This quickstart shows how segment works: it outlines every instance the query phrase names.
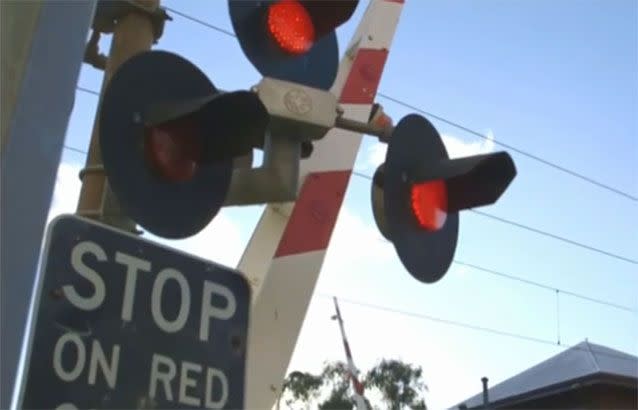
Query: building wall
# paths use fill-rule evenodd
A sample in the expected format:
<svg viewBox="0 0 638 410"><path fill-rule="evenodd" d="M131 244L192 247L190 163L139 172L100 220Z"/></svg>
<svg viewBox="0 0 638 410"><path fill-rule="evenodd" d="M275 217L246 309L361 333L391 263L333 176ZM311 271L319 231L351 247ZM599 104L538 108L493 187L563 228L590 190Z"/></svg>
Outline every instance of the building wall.
<svg viewBox="0 0 638 410"><path fill-rule="evenodd" d="M612 386L601 385L599 386L594 386L593 393L598 402L599 406L598 408L605 409L638 409L638 389L634 388L623 388Z"/></svg>
<svg viewBox="0 0 638 410"><path fill-rule="evenodd" d="M538 408L547 409L569 409L574 410L579 409L615 409L619 410L630 409L638 409L638 389L621 387L606 385L595 385L582 388L577 388L555 395L535 400L531 400L519 403L514 406L499 406L495 408L522 409Z"/></svg>

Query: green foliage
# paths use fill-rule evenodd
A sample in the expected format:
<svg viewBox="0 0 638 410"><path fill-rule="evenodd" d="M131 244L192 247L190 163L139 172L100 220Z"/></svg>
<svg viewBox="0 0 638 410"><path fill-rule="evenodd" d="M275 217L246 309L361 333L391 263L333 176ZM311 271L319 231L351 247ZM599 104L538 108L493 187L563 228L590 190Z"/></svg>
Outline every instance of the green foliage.
<svg viewBox="0 0 638 410"><path fill-rule="evenodd" d="M423 394L427 389L422 377L422 369L418 366L407 364L397 360L383 360L368 372L362 382L366 386L366 390L376 389L380 394L385 404L381 408L393 410L401 410L407 408L414 410L427 410ZM319 403L317 407L322 410L351 410L356 406L351 393L349 373L345 363L338 361L325 364L323 371L318 375L296 371L290 373L284 382L283 391L288 391L295 401L300 401L308 405L312 401L318 398L321 392L328 392L327 398ZM373 408L369 400L365 398L369 409Z"/></svg>
<svg viewBox="0 0 638 410"><path fill-rule="evenodd" d="M330 388L330 395L326 400L319 404L319 409L324 410L335 410L352 409L354 404L348 393L349 389L349 384L348 371L344 362L336 362L326 364L321 375L325 385L326 383Z"/></svg>
<svg viewBox="0 0 638 410"><path fill-rule="evenodd" d="M309 373L294 371L288 375L284 382L283 391L288 390L295 400L300 400L307 402L311 397L316 395L323 382L322 378L318 376L315 376Z"/></svg>
<svg viewBox="0 0 638 410"><path fill-rule="evenodd" d="M333 390L328 398L320 404L319 404L318 408L321 410L348 410L353 409L354 405L354 401L348 396L347 386L345 390Z"/></svg>
<svg viewBox="0 0 638 410"><path fill-rule="evenodd" d="M422 391L428 389L422 379L422 370L420 367L407 364L397 360L385 360L385 359L367 373L365 381L367 387L375 387L380 391L389 409L394 410L401 410L404 406L408 406L413 409L423 409L427 408L424 401L421 397Z"/></svg>

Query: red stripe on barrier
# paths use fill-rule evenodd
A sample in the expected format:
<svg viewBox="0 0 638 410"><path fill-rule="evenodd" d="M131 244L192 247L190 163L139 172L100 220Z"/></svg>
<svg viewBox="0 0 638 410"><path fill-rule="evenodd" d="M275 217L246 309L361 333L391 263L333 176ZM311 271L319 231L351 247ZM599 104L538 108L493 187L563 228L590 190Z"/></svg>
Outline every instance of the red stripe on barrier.
<svg viewBox="0 0 638 410"><path fill-rule="evenodd" d="M341 94L340 103L364 104L373 104L388 54L388 49L373 50L375 49L360 49L357 53L352 67Z"/></svg>
<svg viewBox="0 0 638 410"><path fill-rule="evenodd" d="M279 257L313 251L327 249L347 187L351 171L345 171L335 171L312 173L308 175L302 187L274 257Z"/></svg>
<svg viewBox="0 0 638 410"><path fill-rule="evenodd" d="M353 382L355 390L356 391L358 395L363 396L364 392L364 387L362 383L355 377L353 377Z"/></svg>
<svg viewBox="0 0 638 410"><path fill-rule="evenodd" d="M402 4L406 1L404 0L386 0L387 2L391 2L400 3Z"/></svg>

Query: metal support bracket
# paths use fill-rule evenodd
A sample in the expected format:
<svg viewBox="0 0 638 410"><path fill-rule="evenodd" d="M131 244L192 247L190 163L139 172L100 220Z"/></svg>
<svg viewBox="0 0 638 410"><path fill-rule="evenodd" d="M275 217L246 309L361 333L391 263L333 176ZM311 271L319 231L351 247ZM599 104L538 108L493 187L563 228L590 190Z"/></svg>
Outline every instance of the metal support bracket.
<svg viewBox="0 0 638 410"><path fill-rule="evenodd" d="M132 220L128 218L122 210L115 194L110 187L108 180L106 179L101 202L101 222L111 226L113 226L125 231L133 233L140 233L142 232L137 230L137 224Z"/></svg>
<svg viewBox="0 0 638 410"><path fill-rule="evenodd" d="M103 165L93 165L91 166L87 166L80 170L79 174L79 178L81 181L83 180L85 175L91 173L100 173L104 174L105 170Z"/></svg>
<svg viewBox="0 0 638 410"><path fill-rule="evenodd" d="M264 105L270 115L269 129L277 136L282 135L300 140L319 140L334 126L337 107L337 97L328 91L305 86L296 83L265 77L253 88Z"/></svg>
<svg viewBox="0 0 638 410"><path fill-rule="evenodd" d="M381 142L388 142L393 129L392 120L384 113L381 104L375 104L368 123L366 123L343 117L344 110L338 103L336 96L329 91L314 88L290 82L264 77L260 83L253 88L271 116L269 128L275 135L283 135L303 141L311 141L323 138L329 130L335 127L351 131L377 136Z"/></svg>
<svg viewBox="0 0 638 410"><path fill-rule="evenodd" d="M371 122L366 123L341 117L336 117L336 127L342 129L374 136L378 137L381 142L387 142L392 132L393 128L376 124Z"/></svg>
<svg viewBox="0 0 638 410"><path fill-rule="evenodd" d="M89 64L97 69L104 70L106 67L107 57L99 52L99 46L100 32L94 29L89 41L86 46L83 61Z"/></svg>
<svg viewBox="0 0 638 410"><path fill-rule="evenodd" d="M166 12L165 8L159 7L149 7L140 2L133 0L100 0L97 6L92 26L93 30L103 33L112 33L118 20L130 13L143 13L148 15L152 22L154 38L154 43L156 43L162 35L164 30L165 20L173 20Z"/></svg>
<svg viewBox="0 0 638 410"><path fill-rule="evenodd" d="M240 166L234 169L224 206L290 202L296 200L299 187L300 159L312 155L312 141L322 139L331 128L337 128L377 136L381 142L388 142L393 129L392 121L377 103L367 123L343 117L344 111L339 105L335 96L331 92L300 85L295 83L265 77L259 84L252 89L258 96L270 115L270 121L263 148L264 154L263 166L256 168Z"/></svg>
<svg viewBox="0 0 638 410"><path fill-rule="evenodd" d="M301 149L301 141L292 138L281 136L273 137L270 132L265 137L263 166L256 168L234 168L230 186L224 206L260 204L266 202L275 203L293 201L297 197Z"/></svg>
<svg viewBox="0 0 638 410"><path fill-rule="evenodd" d="M77 210L77 214L81 216L96 220L132 233L140 234L143 232L136 229L136 225L133 221L124 216L114 196L108 185L108 181L106 181L106 186L103 192L101 203L98 209ZM87 173L105 173L104 165L85 166L78 174L81 181Z"/></svg>

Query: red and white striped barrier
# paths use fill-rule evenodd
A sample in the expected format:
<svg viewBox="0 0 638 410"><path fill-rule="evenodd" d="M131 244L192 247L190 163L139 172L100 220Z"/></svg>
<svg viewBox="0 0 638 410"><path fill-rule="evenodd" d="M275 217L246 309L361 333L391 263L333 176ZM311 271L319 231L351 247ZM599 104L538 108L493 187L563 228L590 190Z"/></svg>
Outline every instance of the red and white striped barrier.
<svg viewBox="0 0 638 410"><path fill-rule="evenodd" d="M278 395L318 278L345 194L362 138L362 134L333 128L321 141L316 142L312 156L301 163L302 186L295 204L270 205L266 207L238 267L249 279L253 287L253 304L249 334L248 361L246 372L246 396L245 405L247 409L260 409L271 408ZM340 64L338 74L331 91L338 96L346 118L367 122L403 6L403 0L372 0Z"/></svg>

